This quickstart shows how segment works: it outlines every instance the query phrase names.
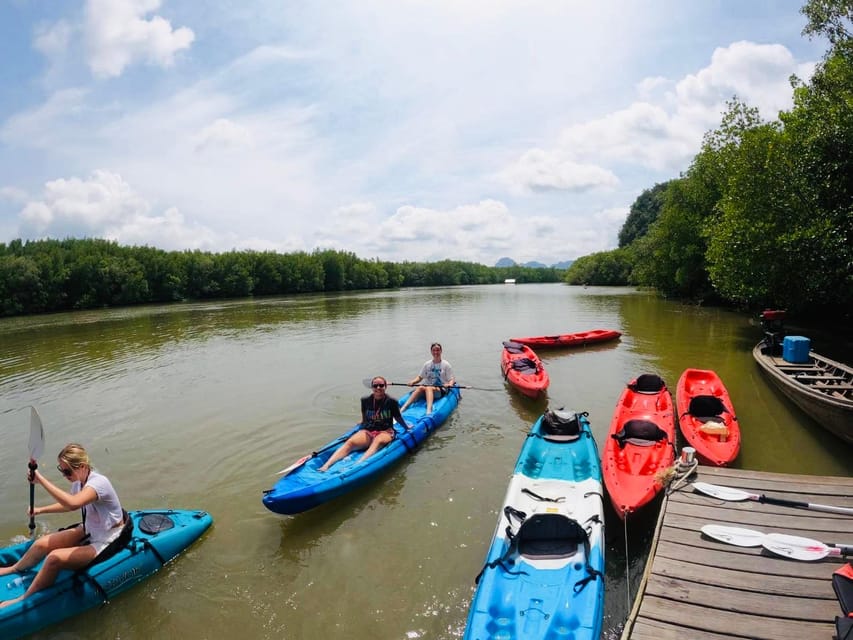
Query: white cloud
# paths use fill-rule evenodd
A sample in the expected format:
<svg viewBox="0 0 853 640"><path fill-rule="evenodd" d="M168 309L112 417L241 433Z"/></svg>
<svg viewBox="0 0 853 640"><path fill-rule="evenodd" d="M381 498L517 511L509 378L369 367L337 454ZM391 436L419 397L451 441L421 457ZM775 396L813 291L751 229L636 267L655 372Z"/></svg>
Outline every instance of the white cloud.
<svg viewBox="0 0 853 640"><path fill-rule="evenodd" d="M178 210L170 207L161 215L150 215L150 206L120 175L97 169L88 179L58 179L45 184L41 200L28 202L19 214L23 237L101 237L115 240L125 244L150 244L169 249L204 248L215 244L214 233L200 225L188 225Z"/></svg>
<svg viewBox="0 0 853 640"><path fill-rule="evenodd" d="M501 176L514 193L552 189L579 192L591 189L613 187L618 184L618 178L610 171L594 164L582 164L572 160L564 150L547 151L540 149L531 149L523 154L517 162L503 171Z"/></svg>
<svg viewBox="0 0 853 640"><path fill-rule="evenodd" d="M195 136L195 148L200 152L213 148L220 148L224 149L238 147L248 147L252 145L252 135L246 127L225 118L217 118L214 122L203 129L200 133Z"/></svg>
<svg viewBox="0 0 853 640"><path fill-rule="evenodd" d="M44 24L37 27L34 37L33 44L36 49L48 57L53 58L64 54L67 50L74 34L75 29L67 20L60 20L52 24Z"/></svg>
<svg viewBox="0 0 853 640"><path fill-rule="evenodd" d="M15 203L23 203L27 201L28 195L26 191L17 187L5 186L0 188L0 198Z"/></svg>
<svg viewBox="0 0 853 640"><path fill-rule="evenodd" d="M189 48L195 37L193 31L186 27L174 29L169 21L156 14L147 20L144 16L160 8L161 0L88 0L86 7L85 31L89 67L96 76L111 77L120 76L126 67L137 60L143 60L162 67L172 66L176 52Z"/></svg>

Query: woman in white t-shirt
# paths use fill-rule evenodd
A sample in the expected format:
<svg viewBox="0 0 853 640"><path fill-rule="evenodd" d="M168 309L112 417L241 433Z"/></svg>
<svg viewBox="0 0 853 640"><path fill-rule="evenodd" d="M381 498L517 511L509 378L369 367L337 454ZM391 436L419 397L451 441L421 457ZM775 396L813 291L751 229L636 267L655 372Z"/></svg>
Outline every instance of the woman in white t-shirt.
<svg viewBox="0 0 853 640"><path fill-rule="evenodd" d="M57 502L46 506L33 508L31 515L71 512L78 509L82 510L83 522L73 527L45 535L36 540L16 563L7 567L0 567L0 575L25 571L34 566L44 557L44 562L26 592L18 598L0 602L0 608L21 600L53 584L60 570L84 568L111 542L120 534L124 523L124 514L117 494L109 480L92 467L87 452L81 445L72 443L65 446L59 454L57 470L72 483L68 493L51 482L37 470L27 475L30 482L42 485Z"/></svg>
<svg viewBox="0 0 853 640"><path fill-rule="evenodd" d="M440 398L448 391L447 387L454 386L455 380L450 363L442 358L442 345L436 342L429 347L433 357L424 364L418 376L408 382L408 386L414 386L423 381L424 384L417 386L401 408L401 411L405 410L410 404L414 403L421 394L425 394L426 408L426 414L430 414L432 410L433 400Z"/></svg>

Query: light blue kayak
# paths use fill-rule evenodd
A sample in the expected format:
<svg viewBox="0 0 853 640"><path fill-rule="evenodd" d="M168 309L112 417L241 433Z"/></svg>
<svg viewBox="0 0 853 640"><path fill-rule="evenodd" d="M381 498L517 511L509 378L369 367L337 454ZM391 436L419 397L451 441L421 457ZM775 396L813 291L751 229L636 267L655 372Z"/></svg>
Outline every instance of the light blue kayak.
<svg viewBox="0 0 853 640"><path fill-rule="evenodd" d="M363 462L358 462L364 451L355 451L336 463L326 473L317 470L350 436L361 428L360 423L316 452L296 462L271 489L265 491L262 500L264 505L273 512L288 515L301 513L355 489L374 479L405 456L415 451L418 446L445 422L458 405L461 390L455 387L443 397L434 401L432 413L426 416L425 400L420 399L408 407L402 415L412 430L408 432L395 422L394 427L397 433L395 439ZM401 406L409 395L399 399Z"/></svg>
<svg viewBox="0 0 853 640"><path fill-rule="evenodd" d="M61 571L53 585L13 605L0 609L0 639L9 640L30 634L40 629L107 602L111 598L149 577L182 552L208 529L212 523L211 515L203 511L175 510L135 511L128 513L134 524L129 543L111 557L80 571ZM41 564L28 572L0 576L0 600L12 599L24 594ZM31 540L23 543L0 549L0 564L7 566L18 560L30 545Z"/></svg>
<svg viewBox="0 0 853 640"><path fill-rule="evenodd" d="M604 599L604 526L602 476L598 452L586 415L560 411L546 413L534 423L522 448L502 506L495 531L470 609L464 640L598 640L601 634Z"/></svg>

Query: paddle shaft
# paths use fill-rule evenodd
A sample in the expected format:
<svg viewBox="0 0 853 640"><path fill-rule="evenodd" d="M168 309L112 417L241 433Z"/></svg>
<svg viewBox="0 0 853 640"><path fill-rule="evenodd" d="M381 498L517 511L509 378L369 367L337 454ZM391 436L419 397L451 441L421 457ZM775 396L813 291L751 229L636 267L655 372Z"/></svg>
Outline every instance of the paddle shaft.
<svg viewBox="0 0 853 640"><path fill-rule="evenodd" d="M853 508L843 507L798 501L769 497L763 494L751 494L750 499L755 500L761 503L765 503L780 506L804 508L817 511L832 513L853 515Z"/></svg>
<svg viewBox="0 0 853 640"><path fill-rule="evenodd" d="M29 504L30 508L29 529L31 536L35 529L35 521L33 512L34 510L34 498L35 494L34 475L38 466L36 462L32 461L28 465L30 472L29 477L30 481L29 490Z"/></svg>
<svg viewBox="0 0 853 640"><path fill-rule="evenodd" d="M439 387L449 389L455 388L458 389L466 389L488 391L500 391L503 389L489 388L483 388L466 385L442 385L420 384L410 385L406 383L389 382L388 385L393 386L422 387Z"/></svg>

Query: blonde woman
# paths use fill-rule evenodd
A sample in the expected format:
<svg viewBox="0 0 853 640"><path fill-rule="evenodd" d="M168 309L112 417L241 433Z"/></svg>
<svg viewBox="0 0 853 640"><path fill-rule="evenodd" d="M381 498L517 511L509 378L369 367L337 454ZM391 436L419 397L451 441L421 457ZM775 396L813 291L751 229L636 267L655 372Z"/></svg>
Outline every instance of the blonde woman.
<svg viewBox="0 0 853 640"><path fill-rule="evenodd" d="M70 528L47 534L37 539L16 563L7 567L0 567L0 575L26 571L44 558L44 563L24 594L18 598L0 602L0 607L8 606L52 585L60 571L67 569L74 570L85 567L111 542L122 532L124 514L117 494L109 480L93 468L86 450L79 444L72 443L65 446L58 455L57 470L71 483L70 491L66 491L54 484L37 470L33 471L31 479L28 470L28 480L43 487L56 502L47 506L33 508L30 516L68 512L81 509L83 522Z"/></svg>

